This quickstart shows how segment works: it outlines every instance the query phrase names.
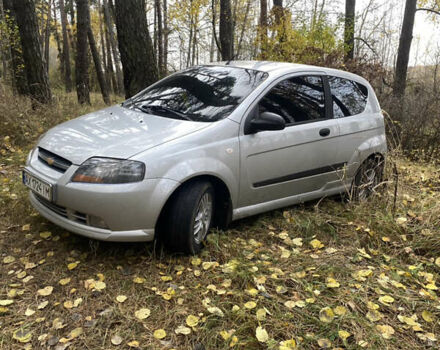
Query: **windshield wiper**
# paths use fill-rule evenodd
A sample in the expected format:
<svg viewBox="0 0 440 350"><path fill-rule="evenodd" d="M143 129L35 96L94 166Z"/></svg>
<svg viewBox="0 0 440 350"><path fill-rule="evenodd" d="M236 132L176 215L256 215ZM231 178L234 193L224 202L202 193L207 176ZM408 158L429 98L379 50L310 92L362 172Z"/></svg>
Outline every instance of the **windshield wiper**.
<svg viewBox="0 0 440 350"><path fill-rule="evenodd" d="M192 119L183 113L174 110L170 108L164 106L154 105L141 105L133 104L133 108L134 107L146 113L155 114L155 112L158 113L165 113L167 117L170 114L172 114L174 118L184 120L192 121Z"/></svg>

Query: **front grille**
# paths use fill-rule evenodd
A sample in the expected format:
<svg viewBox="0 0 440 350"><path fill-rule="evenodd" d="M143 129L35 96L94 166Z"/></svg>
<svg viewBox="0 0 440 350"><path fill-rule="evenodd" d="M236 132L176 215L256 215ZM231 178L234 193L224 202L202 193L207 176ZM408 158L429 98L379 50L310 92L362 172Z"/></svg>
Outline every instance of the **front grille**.
<svg viewBox="0 0 440 350"><path fill-rule="evenodd" d="M83 213L72 210L58 205L47 200L40 196L35 194L36 199L44 206L50 210L63 217L70 220L86 225L88 225L87 219L87 215Z"/></svg>
<svg viewBox="0 0 440 350"><path fill-rule="evenodd" d="M49 167L60 172L64 173L72 164L70 161L55 154L40 147L39 146L38 152L38 156L39 160Z"/></svg>
<svg viewBox="0 0 440 350"><path fill-rule="evenodd" d="M67 211L68 210L64 207L60 206L48 201L40 196L35 194L36 199L43 205L47 208L59 215L65 217L63 218L68 218Z"/></svg>

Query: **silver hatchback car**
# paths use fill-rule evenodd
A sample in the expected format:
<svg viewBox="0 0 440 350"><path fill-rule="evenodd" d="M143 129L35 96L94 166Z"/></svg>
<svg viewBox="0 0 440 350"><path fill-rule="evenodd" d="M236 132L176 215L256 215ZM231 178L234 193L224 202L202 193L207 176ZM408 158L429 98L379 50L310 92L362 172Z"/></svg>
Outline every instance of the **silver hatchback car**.
<svg viewBox="0 0 440 350"><path fill-rule="evenodd" d="M298 203L351 190L356 198L365 198L381 180L384 160L387 151L383 116L373 89L366 80L354 74L320 67L274 62L235 62L198 66L176 73L152 85L120 105L110 107L61 124L48 131L30 153L23 174L23 183L30 188L30 201L42 216L65 229L90 238L111 241L151 241L157 237L173 250L194 254L200 251L210 227L226 227L230 221Z"/></svg>

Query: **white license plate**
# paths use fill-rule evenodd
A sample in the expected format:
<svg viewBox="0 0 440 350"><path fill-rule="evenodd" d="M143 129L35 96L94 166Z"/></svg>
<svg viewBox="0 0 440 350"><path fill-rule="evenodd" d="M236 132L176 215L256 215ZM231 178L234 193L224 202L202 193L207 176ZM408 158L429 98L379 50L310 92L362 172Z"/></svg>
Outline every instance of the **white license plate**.
<svg viewBox="0 0 440 350"><path fill-rule="evenodd" d="M52 201L52 185L49 184L37 178L25 171L24 170L22 174L23 184L29 188L34 192L49 201Z"/></svg>

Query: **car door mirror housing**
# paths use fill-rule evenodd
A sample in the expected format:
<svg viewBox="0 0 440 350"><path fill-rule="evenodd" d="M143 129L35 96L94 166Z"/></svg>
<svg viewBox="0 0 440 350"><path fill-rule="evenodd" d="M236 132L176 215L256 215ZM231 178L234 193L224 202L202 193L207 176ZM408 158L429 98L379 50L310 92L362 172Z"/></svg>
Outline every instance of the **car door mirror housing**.
<svg viewBox="0 0 440 350"><path fill-rule="evenodd" d="M275 113L267 112L263 112L256 118L251 120L250 125L250 133L256 133L260 131L266 131L283 130L286 125L284 118L279 115Z"/></svg>

